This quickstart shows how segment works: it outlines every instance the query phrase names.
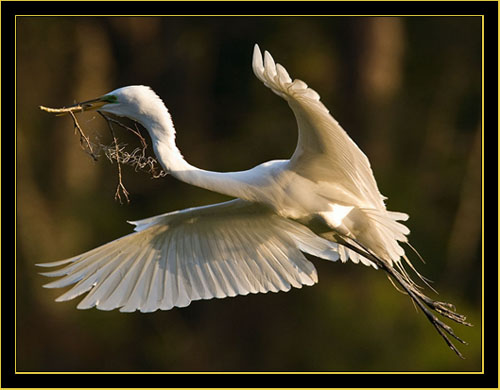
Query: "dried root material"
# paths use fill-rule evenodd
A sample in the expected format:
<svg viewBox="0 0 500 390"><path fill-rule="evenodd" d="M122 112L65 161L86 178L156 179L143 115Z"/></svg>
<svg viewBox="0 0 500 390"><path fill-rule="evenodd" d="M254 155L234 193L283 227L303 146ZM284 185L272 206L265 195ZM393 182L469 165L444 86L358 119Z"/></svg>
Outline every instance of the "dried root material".
<svg viewBox="0 0 500 390"><path fill-rule="evenodd" d="M141 170L151 174L152 177L156 179L167 175L164 171L158 168L158 163L156 159L145 154L145 148L137 148L130 153L125 150L126 144L119 144L118 148L101 144L99 146L101 150L103 150L105 156L112 162L116 161L121 164L133 166L137 172Z"/></svg>
<svg viewBox="0 0 500 390"><path fill-rule="evenodd" d="M142 147L134 149L131 153L125 151L126 144L119 145L116 147L111 147L101 144L100 147L104 152L107 158L112 162L114 160L121 164L133 166L136 171L143 170L150 174L155 179L164 177L168 174L159 167L158 161L154 157L146 155L146 151L148 146L146 140L142 135L138 128L133 129L118 121L100 112L99 113L107 122L110 129L113 123L135 134L140 140Z"/></svg>
<svg viewBox="0 0 500 390"><path fill-rule="evenodd" d="M40 106L41 110L58 115L62 115L69 114L72 118L75 130L80 136L80 144L83 150L92 157L94 161L98 161L99 152L103 152L104 154L111 163L116 162L118 174L118 183L114 198L122 204L122 195L129 204L129 193L123 183L122 176L122 165L126 165L133 166L136 171L142 170L148 172L154 179L166 176L168 174L160 168L157 160L153 157L146 154L148 144L138 128L133 129L115 119L104 114L98 111L98 112L106 121L113 141L111 145L107 145L102 143L93 143L90 139L84 132L77 119L74 113L83 111L83 107L78 104L70 107L54 108ZM119 143L113 127L113 124L133 133L138 137L141 143L141 148L136 148L130 153L125 150L127 145Z"/></svg>
<svg viewBox="0 0 500 390"><path fill-rule="evenodd" d="M120 192L121 191L125 197L127 201L127 203L130 203L129 194L122 182L122 173L120 161L117 158L118 176L118 183L117 188L115 194L115 200L119 200L120 204L123 204ZM116 153L117 157L118 155L119 148L118 141L114 132L111 122L107 121L109 130L110 130L111 135L113 138L113 144L115 148ZM101 115L105 118L102 114Z"/></svg>

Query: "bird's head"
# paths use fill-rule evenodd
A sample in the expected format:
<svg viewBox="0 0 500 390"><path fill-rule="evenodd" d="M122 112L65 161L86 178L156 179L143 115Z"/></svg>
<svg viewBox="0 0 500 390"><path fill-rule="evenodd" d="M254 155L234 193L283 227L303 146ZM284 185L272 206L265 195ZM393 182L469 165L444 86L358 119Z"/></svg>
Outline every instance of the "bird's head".
<svg viewBox="0 0 500 390"><path fill-rule="evenodd" d="M129 86L117 89L95 99L89 100L78 104L84 111L97 110L106 113L110 113L119 116L123 116L135 120L144 124L145 119L150 120L160 113L165 107L162 101L154 91L150 87L137 85L135 86Z"/></svg>

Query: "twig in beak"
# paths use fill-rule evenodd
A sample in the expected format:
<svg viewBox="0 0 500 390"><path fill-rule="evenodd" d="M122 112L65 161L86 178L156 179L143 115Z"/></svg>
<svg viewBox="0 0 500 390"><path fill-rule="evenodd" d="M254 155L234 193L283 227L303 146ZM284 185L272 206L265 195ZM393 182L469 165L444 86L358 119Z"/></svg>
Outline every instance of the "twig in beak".
<svg viewBox="0 0 500 390"><path fill-rule="evenodd" d="M47 112L54 113L61 115L69 113L73 121L75 132L76 133L77 129L80 135L80 144L83 150L89 154L93 159L95 161L97 161L97 155L95 154L90 141L83 131L78 122L73 112L83 112L83 107L79 104L77 104L69 107L57 108L51 108L43 106L39 106L40 109ZM88 150L84 147L84 140L88 149Z"/></svg>
<svg viewBox="0 0 500 390"><path fill-rule="evenodd" d="M97 157L94 152L90 141L88 137L85 135L78 122L75 115L74 115L73 111L68 111L72 118L74 123L75 131L75 133L77 129L80 134L80 144L83 150L87 152L93 159L94 161L98 161ZM84 139L87 145L88 151L85 148L83 144Z"/></svg>
<svg viewBox="0 0 500 390"><path fill-rule="evenodd" d="M43 106L39 106L40 109L44 111L52 113L61 114L77 112L83 112L83 107L79 104L77 104L69 107L57 108L51 108Z"/></svg>

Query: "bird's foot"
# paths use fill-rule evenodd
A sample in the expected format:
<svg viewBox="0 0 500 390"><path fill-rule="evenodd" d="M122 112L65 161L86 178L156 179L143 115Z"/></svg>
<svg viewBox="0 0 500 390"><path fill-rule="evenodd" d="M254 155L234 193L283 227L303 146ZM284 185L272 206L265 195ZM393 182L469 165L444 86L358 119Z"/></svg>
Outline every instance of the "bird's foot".
<svg viewBox="0 0 500 390"><path fill-rule="evenodd" d="M457 313L454 305L450 303L445 302L435 301L425 295L421 293L417 293L427 306L441 315L458 323L467 326L473 326L472 324L466 321L466 316L461 314Z"/></svg>
<svg viewBox="0 0 500 390"><path fill-rule="evenodd" d="M455 306L449 303L437 301L433 300L414 287L407 284L405 280L400 280L400 282L415 303L422 311L437 331L442 337L446 343L460 358L464 359L464 357L454 345L448 336L450 336L461 343L467 345L467 343L455 334L453 329L438 318L433 312L438 313L444 317L466 326L472 326L472 324L468 323L465 316L456 312Z"/></svg>

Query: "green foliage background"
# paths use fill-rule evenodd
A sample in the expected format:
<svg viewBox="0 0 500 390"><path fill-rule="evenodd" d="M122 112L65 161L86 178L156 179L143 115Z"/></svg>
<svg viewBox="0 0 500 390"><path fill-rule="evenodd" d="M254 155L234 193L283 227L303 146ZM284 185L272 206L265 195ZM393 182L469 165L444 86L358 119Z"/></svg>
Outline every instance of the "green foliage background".
<svg viewBox="0 0 500 390"><path fill-rule="evenodd" d="M17 152L17 318L17 371L481 371L481 279L481 18L473 17L18 17L16 22ZM148 84L163 98L176 123L178 145L188 161L201 168L223 171L244 170L269 159L288 158L294 150L297 135L294 118L286 104L257 81L251 72L251 55L254 42L271 52L293 77L302 79L322 96L322 100L370 159L382 193L388 197L388 209L410 213L411 242L426 260L425 266L414 257L418 270L434 281L442 300L450 301L476 325L472 328L455 327L456 332L470 344L460 347L467 359L462 361L450 351L421 313L417 313L407 297L396 292L383 274L360 265L333 263L313 258L321 281L315 286L283 293L194 302L187 308L149 314L75 310L76 302L56 303L52 300L63 292L41 288L47 281L33 264L70 257L128 233L133 228L124 222L189 207L223 201L226 197L180 183L171 177L155 180L125 167L124 180L133 202L123 206L113 200L117 180L116 167L102 157L96 164L80 149L70 118L50 115L37 109L39 105L58 107L99 96L123 85ZM93 113L79 116L84 131L109 142L105 121Z"/></svg>

